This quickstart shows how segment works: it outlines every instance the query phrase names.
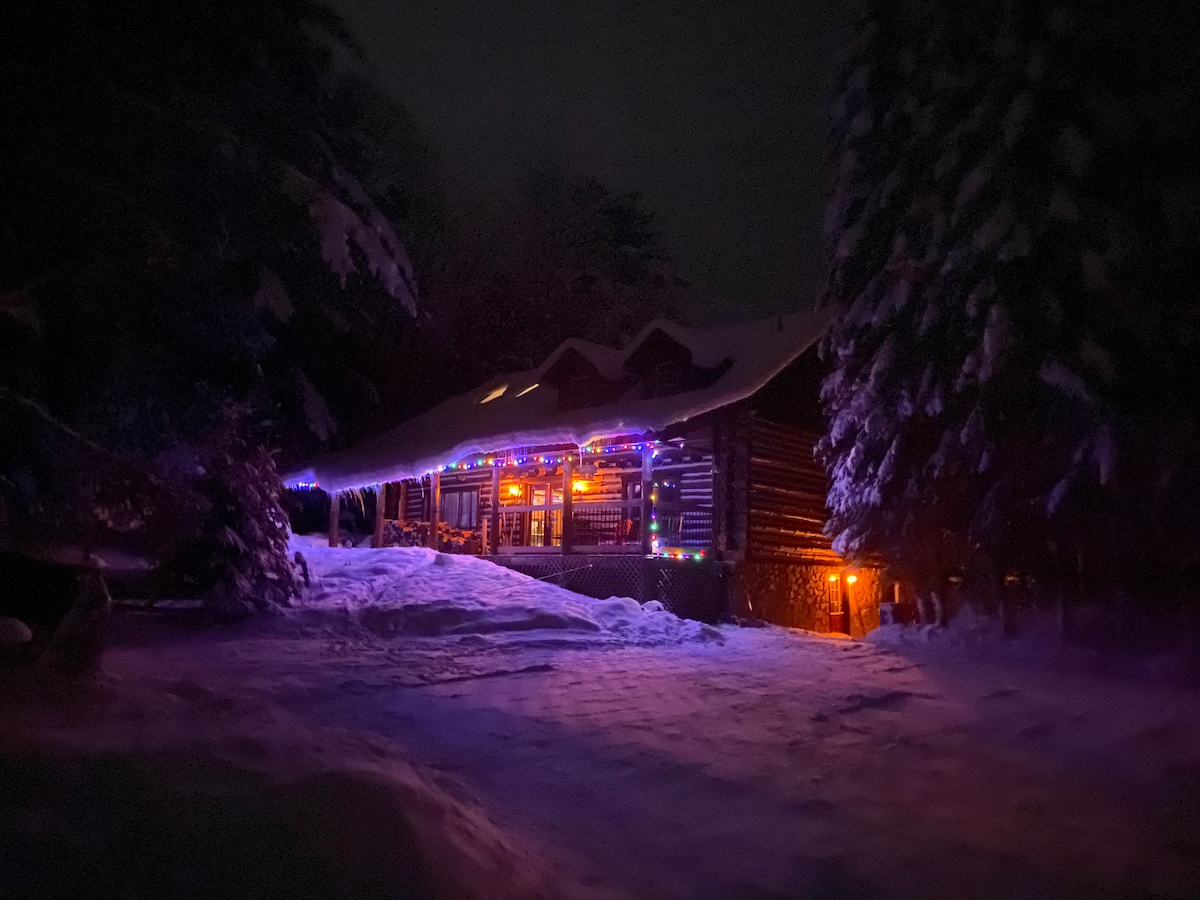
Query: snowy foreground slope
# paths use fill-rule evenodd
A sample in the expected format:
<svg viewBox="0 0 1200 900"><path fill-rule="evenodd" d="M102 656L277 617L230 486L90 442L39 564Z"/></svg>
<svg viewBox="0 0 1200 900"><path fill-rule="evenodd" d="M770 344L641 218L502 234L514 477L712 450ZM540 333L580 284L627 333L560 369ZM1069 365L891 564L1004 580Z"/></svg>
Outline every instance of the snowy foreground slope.
<svg viewBox="0 0 1200 900"><path fill-rule="evenodd" d="M701 898L715 900L892 897L1192 897L1200 895L1200 697L1184 688L1099 676L1064 665L981 662L889 636L890 647L772 629L710 629L571 595L466 559L439 564L431 553L311 552L317 583L298 610L229 631L179 632L147 618L125 617L100 679L85 689L0 683L0 870L29 895L138 896L105 887L152 884L140 896ZM518 596L511 609L497 609L503 587Z"/></svg>

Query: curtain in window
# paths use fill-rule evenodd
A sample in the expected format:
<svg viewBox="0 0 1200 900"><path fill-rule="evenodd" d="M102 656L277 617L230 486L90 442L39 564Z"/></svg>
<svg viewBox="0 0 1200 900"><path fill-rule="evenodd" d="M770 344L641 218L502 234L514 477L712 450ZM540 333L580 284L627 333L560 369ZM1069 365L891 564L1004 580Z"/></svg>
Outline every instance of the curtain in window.
<svg viewBox="0 0 1200 900"><path fill-rule="evenodd" d="M462 529L474 529L478 522L478 505L479 493L477 489L471 489L444 489L441 495L439 520L446 523L452 527Z"/></svg>

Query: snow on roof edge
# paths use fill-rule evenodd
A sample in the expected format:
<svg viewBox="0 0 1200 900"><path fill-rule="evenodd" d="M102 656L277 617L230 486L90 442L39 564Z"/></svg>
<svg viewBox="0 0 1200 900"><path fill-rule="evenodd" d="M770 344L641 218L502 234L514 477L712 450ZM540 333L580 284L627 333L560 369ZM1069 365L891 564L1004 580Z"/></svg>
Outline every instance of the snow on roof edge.
<svg viewBox="0 0 1200 900"><path fill-rule="evenodd" d="M621 354L623 360L657 329L690 347L698 365L718 355L735 359L729 371L708 388L662 397L561 412L557 411L555 391L543 388L515 396L537 379L547 366L495 378L457 396L365 443L318 458L309 466L290 471L283 478L288 487L315 486L334 492L357 489L422 476L470 456L500 453L507 448L564 444L582 446L599 439L656 432L747 398L756 393L820 338L833 318L834 309L819 309L704 331L660 319L648 324ZM485 405L479 402L487 393L504 384L506 393ZM547 359L548 364L566 349L567 341Z"/></svg>

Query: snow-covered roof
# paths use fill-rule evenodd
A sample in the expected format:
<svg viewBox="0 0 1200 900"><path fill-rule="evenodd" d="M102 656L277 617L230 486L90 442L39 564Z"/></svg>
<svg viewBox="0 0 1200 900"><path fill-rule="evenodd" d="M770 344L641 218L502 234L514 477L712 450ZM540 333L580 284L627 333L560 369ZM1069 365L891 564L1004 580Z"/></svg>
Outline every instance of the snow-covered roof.
<svg viewBox="0 0 1200 900"><path fill-rule="evenodd" d="M369 441L319 458L311 466L285 474L288 486L317 485L328 491L342 491L420 476L470 456L498 453L510 448L565 444L582 446L599 439L656 432L752 396L822 336L832 319L832 311L821 309L703 331L661 319L650 323L621 351L573 339L562 344L540 367L491 379L477 388L447 400L432 409ZM607 378L620 373L623 362L653 333L660 330L690 350L695 365L711 369L730 359L730 368L708 387L648 399L633 394L611 404L561 411L556 390L539 383L539 377L569 348L584 354Z"/></svg>
<svg viewBox="0 0 1200 900"><path fill-rule="evenodd" d="M569 351L574 350L594 365L598 372L607 379L618 380L622 375L622 365L627 355L625 350L616 349L580 339L572 338L563 342L536 370L539 376L551 370L561 357Z"/></svg>

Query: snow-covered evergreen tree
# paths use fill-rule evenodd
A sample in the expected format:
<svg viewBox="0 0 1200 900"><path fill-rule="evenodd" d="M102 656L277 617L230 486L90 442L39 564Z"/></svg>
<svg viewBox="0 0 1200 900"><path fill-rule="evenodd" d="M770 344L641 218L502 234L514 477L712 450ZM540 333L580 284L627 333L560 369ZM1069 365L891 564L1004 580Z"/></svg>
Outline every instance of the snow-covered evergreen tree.
<svg viewBox="0 0 1200 900"><path fill-rule="evenodd" d="M280 599L294 587L284 552L288 533L276 501L282 486L267 448L282 445L302 454L335 437L353 438L354 418L383 404L363 358L391 368L418 311L413 268L396 223L411 208L420 149L405 115L369 81L337 17L310 0L250 0L235 4L201 0L181 6L132 0L50 0L26 16L11 17L0 62L0 108L11 136L0 215L0 347L16 350L0 358L0 390L37 402L47 415L137 467L171 475L175 486L207 499L190 512L211 560L197 565L221 602ZM181 475L168 463L193 450L196 462ZM0 488L15 482L0 460ZM225 420L228 408L243 410L235 425ZM37 487L64 480L50 471ZM82 546L84 535L57 535Z"/></svg>
<svg viewBox="0 0 1200 900"><path fill-rule="evenodd" d="M913 574L938 574L982 558L992 567L1034 568L1098 548L1118 548L1126 559L1179 559L1180 548L1194 545L1197 527L1179 514L1179 503L1196 497L1198 411L1187 380L1196 368L1200 293L1187 268L1197 257L1200 196L1194 123L1200 107L1193 74L1197 69L1195 5L1172 1L1147 8L1078 2L883 0L869 3L834 116L835 191L826 225L833 262L824 300L844 310L829 344L834 366L823 390L830 430L818 449L833 477L830 530L838 550L855 557L878 553Z"/></svg>

